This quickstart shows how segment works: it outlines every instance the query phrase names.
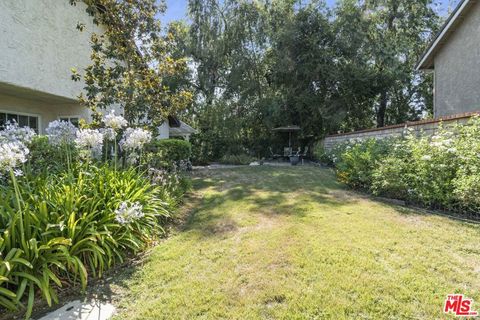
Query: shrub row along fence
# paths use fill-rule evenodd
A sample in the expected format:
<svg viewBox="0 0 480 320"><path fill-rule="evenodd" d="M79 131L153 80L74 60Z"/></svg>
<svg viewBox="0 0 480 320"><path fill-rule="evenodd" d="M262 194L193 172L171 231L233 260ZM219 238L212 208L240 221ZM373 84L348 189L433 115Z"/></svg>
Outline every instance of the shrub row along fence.
<svg viewBox="0 0 480 320"><path fill-rule="evenodd" d="M418 135L414 129L409 128L402 135L380 139L371 138L357 139L350 139L324 150L323 154L318 155L322 160L334 166L338 179L353 188L363 190L380 196L403 200L418 205L435 209L447 210L471 218L480 219L480 116L471 116L467 123L444 126L439 122L433 135Z"/></svg>

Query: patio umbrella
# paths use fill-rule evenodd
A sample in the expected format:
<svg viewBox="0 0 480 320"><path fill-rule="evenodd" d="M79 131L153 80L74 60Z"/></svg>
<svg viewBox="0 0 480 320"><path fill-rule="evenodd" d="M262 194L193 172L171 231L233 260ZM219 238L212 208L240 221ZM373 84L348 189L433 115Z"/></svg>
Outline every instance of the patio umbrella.
<svg viewBox="0 0 480 320"><path fill-rule="evenodd" d="M289 126L285 126L272 129L272 131L279 132L288 132L289 134L289 148L291 148L291 138L292 132L296 132L301 131L301 128L299 126L293 125L287 125Z"/></svg>

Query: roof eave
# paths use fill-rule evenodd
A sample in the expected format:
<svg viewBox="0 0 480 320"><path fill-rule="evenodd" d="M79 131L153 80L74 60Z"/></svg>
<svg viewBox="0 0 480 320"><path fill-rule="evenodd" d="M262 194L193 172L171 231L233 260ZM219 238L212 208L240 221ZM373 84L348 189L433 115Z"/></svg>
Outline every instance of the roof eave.
<svg viewBox="0 0 480 320"><path fill-rule="evenodd" d="M430 70L434 69L434 57L440 48L441 44L447 39L448 35L452 33L459 22L459 18L463 16L466 10L477 1L475 0L462 0L457 6L440 30L440 32L436 36L425 51L416 65L415 68L416 71L425 70Z"/></svg>

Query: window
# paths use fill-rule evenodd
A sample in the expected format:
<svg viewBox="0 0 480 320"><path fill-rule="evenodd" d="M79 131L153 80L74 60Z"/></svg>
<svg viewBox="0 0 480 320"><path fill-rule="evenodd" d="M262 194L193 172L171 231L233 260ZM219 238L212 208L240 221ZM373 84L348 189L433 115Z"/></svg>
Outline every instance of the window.
<svg viewBox="0 0 480 320"><path fill-rule="evenodd" d="M21 114L13 113L15 112L0 111L0 129L3 128L7 121L13 122L14 121L21 127L29 127L35 131L35 132L39 133L39 116L20 113Z"/></svg>
<svg viewBox="0 0 480 320"><path fill-rule="evenodd" d="M60 121L64 121L72 123L74 126L78 128L79 127L79 123L80 117L76 116L60 116L59 119Z"/></svg>

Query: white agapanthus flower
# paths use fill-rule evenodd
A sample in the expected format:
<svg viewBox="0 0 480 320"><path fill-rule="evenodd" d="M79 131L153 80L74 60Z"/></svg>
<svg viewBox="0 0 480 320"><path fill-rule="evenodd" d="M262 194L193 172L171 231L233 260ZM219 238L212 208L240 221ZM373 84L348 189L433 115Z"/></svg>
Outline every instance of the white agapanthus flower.
<svg viewBox="0 0 480 320"><path fill-rule="evenodd" d="M425 161L429 161L433 158L429 155L425 155L421 157L421 160Z"/></svg>
<svg viewBox="0 0 480 320"><path fill-rule="evenodd" d="M128 202L122 202L119 207L115 212L115 219L121 224L128 224L135 220L139 219L143 217L144 217L143 209L142 205L138 202L136 202L130 205Z"/></svg>
<svg viewBox="0 0 480 320"><path fill-rule="evenodd" d="M120 140L120 145L123 150L129 151L140 150L146 143L150 142L152 138L152 134L148 131L140 128L128 128L125 132L121 141Z"/></svg>
<svg viewBox="0 0 480 320"><path fill-rule="evenodd" d="M116 131L112 128L102 128L104 129L100 129L100 131L104 136L106 140L111 141L115 141L117 135Z"/></svg>
<svg viewBox="0 0 480 320"><path fill-rule="evenodd" d="M135 165L138 161L140 157L136 152L130 152L127 156L126 161L128 165Z"/></svg>
<svg viewBox="0 0 480 320"><path fill-rule="evenodd" d="M103 145L103 134L99 130L89 129L81 129L76 131L76 137L75 142L78 148L84 151L90 151L92 156L95 157L99 156L101 153Z"/></svg>
<svg viewBox="0 0 480 320"><path fill-rule="evenodd" d="M75 140L77 128L70 122L66 121L55 120L55 121L50 122L48 126L45 131L46 131L50 143L54 145L58 145L67 143L71 143Z"/></svg>
<svg viewBox="0 0 480 320"><path fill-rule="evenodd" d="M0 143L0 171L3 172L12 170L16 170L15 171L18 176L20 171L14 169L27 161L27 155L29 154L29 150L23 143L19 142L7 142L5 143Z"/></svg>
<svg viewBox="0 0 480 320"><path fill-rule="evenodd" d="M127 120L122 116L116 116L114 110L112 110L109 114L105 116L102 120L106 127L110 128L116 131L123 128L127 126L128 124Z"/></svg>
<svg viewBox="0 0 480 320"><path fill-rule="evenodd" d="M3 130L0 130L0 142L18 142L26 145L30 143L36 134L34 130L28 127L19 127L17 123L15 121L11 122L7 122L5 125Z"/></svg>
<svg viewBox="0 0 480 320"><path fill-rule="evenodd" d="M453 140L451 139L445 139L447 140L443 140L443 144L446 146L451 146L449 145L453 144Z"/></svg>

